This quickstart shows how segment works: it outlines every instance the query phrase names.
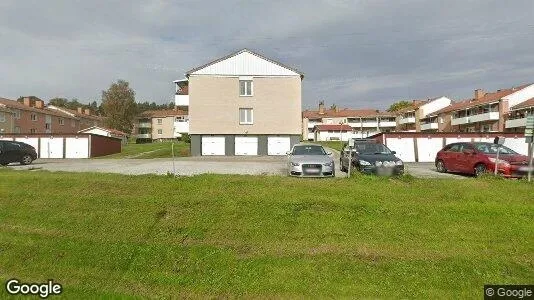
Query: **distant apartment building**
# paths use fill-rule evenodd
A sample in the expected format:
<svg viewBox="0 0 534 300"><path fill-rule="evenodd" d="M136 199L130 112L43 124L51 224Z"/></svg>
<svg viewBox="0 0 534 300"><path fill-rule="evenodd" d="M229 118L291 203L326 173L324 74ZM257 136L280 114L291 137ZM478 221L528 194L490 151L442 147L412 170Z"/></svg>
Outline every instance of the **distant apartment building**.
<svg viewBox="0 0 534 300"><path fill-rule="evenodd" d="M0 103L0 135L3 133L12 133L14 129L14 123L13 112L9 108L4 105Z"/></svg>
<svg viewBox="0 0 534 300"><path fill-rule="evenodd" d="M45 133L75 133L81 129L82 119L72 114L69 114L61 110L55 109L45 106L44 101L34 97L24 97L21 102L2 98L0 98L0 104L3 108L11 111L11 126L9 126L10 133L24 133L28 134ZM99 119L99 117L93 116L89 117Z"/></svg>
<svg viewBox="0 0 534 300"><path fill-rule="evenodd" d="M305 110L302 114L302 134L304 140L348 140L349 137L364 138L382 132L386 132L393 131L396 126L396 116L392 113L369 109L340 109L336 107L325 110L324 102L320 102L318 110ZM329 125L323 126L316 127L319 125ZM351 126L349 130L346 126ZM344 131L348 131L344 136Z"/></svg>
<svg viewBox="0 0 534 300"><path fill-rule="evenodd" d="M534 97L521 103L511 107L505 122L505 132L524 132L525 130L528 115L529 116L534 116Z"/></svg>
<svg viewBox="0 0 534 300"><path fill-rule="evenodd" d="M480 89L475 90L474 98L457 102L434 113L437 117L438 123L438 131L445 132L495 132L514 131L514 128L520 127L521 121L512 121L519 117L525 112L529 110L528 101L534 97L534 84L527 84L518 87L514 87L507 89L498 90L494 92L486 92ZM525 108L521 104L526 104ZM506 121L510 118L510 122Z"/></svg>
<svg viewBox="0 0 534 300"><path fill-rule="evenodd" d="M98 126L102 126L103 124L104 118L100 116L93 115L89 108L82 108L80 107L75 110L65 108L61 107L57 107L52 105L48 105L47 108L50 109L62 112L68 115L77 119L78 121L78 130L83 130L91 127Z"/></svg>
<svg viewBox="0 0 534 300"><path fill-rule="evenodd" d="M426 100L413 100L412 105L408 107L396 112L397 116L398 114L396 131L413 132L417 132L424 131L429 132L438 131L438 118L434 113L450 105L452 101L446 97L440 97Z"/></svg>
<svg viewBox="0 0 534 300"><path fill-rule="evenodd" d="M159 141L177 139L189 133L189 121L187 111L176 109L170 109L166 110L147 111L140 114L136 119L134 126L135 135L138 141Z"/></svg>

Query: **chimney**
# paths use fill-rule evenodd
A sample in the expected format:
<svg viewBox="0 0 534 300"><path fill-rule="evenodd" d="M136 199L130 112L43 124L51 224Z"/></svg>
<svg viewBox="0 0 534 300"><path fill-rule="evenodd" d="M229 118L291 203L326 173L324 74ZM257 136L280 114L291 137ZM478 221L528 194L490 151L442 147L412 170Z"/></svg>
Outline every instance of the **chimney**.
<svg viewBox="0 0 534 300"><path fill-rule="evenodd" d="M91 113L90 109L89 108L85 108L84 113L86 115L90 115Z"/></svg>
<svg viewBox="0 0 534 300"><path fill-rule="evenodd" d="M475 100L478 100L485 96L486 93L481 89L476 89L475 92Z"/></svg>
<svg viewBox="0 0 534 300"><path fill-rule="evenodd" d="M42 109L44 108L44 101L40 100L36 100L35 103L35 108Z"/></svg>
<svg viewBox="0 0 534 300"><path fill-rule="evenodd" d="M335 106L335 111L338 112L339 112L339 107L337 106Z"/></svg>
<svg viewBox="0 0 534 300"><path fill-rule="evenodd" d="M77 111L79 114L83 114L83 108L82 107L78 107L77 110Z"/></svg>
<svg viewBox="0 0 534 300"><path fill-rule="evenodd" d="M31 107L31 101L30 97L24 97L23 100L23 104L26 106Z"/></svg>
<svg viewBox="0 0 534 300"><path fill-rule="evenodd" d="M319 104L319 114L324 114L324 109L325 111L324 106L324 101L320 101Z"/></svg>

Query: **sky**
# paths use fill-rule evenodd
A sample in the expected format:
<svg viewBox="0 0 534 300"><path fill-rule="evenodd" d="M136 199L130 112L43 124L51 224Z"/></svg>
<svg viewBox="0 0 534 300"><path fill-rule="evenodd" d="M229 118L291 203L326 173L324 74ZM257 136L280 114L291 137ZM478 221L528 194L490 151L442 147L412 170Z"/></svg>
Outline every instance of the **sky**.
<svg viewBox="0 0 534 300"><path fill-rule="evenodd" d="M11 99L32 95L48 100L54 97L77 98L82 102L100 101L102 92L118 79L127 80L136 93L136 100L168 103L174 99L173 80L182 79L186 71L246 47L305 73L303 84L303 108L316 108L320 100L339 107L385 109L394 101L447 96L456 100L472 97L474 89L481 88L490 91L534 82L534 0L428 0L424 1L408 0L236 0L214 1L206 0L158 1L142 0L104 1L52 0L42 1L0 0L0 96Z"/></svg>

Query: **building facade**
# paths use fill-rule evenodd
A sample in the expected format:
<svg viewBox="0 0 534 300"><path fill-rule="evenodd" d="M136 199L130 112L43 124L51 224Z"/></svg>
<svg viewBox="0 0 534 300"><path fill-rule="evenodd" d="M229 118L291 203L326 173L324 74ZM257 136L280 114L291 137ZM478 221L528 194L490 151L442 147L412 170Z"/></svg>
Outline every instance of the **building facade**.
<svg viewBox="0 0 534 300"><path fill-rule="evenodd" d="M302 112L302 134L303 140L323 140L326 138L329 140L339 140L341 137L343 140L350 135L356 138L365 138L383 132L389 132L394 130L397 125L395 114L371 109L362 109L358 110L348 109L340 109L336 107L325 109L324 102L320 102L317 110L306 110ZM351 130L345 135L336 133L333 127L327 127L331 129L320 130L320 135L316 135L316 125L345 125L350 126Z"/></svg>
<svg viewBox="0 0 534 300"><path fill-rule="evenodd" d="M301 86L303 74L289 67L247 49L243 49L190 71L186 73L187 83L179 82L183 86L187 86L189 125L191 140L191 154L195 156L200 155L283 155L301 140ZM175 96L186 96L179 94ZM180 97L182 101L186 98Z"/></svg>
<svg viewBox="0 0 534 300"><path fill-rule="evenodd" d="M147 142L156 141L171 140L181 138L189 132L189 125L187 112L179 109L170 109L166 110L162 110L148 111L144 112L137 117L134 126L134 132L137 140L141 142L143 141Z"/></svg>

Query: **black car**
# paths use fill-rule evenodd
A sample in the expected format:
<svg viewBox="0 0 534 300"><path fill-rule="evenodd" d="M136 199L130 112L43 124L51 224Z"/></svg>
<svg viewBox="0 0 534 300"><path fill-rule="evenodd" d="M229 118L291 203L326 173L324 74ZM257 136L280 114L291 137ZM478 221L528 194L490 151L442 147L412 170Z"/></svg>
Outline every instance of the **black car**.
<svg viewBox="0 0 534 300"><path fill-rule="evenodd" d="M37 157L36 149L32 146L22 142L10 141L0 140L0 165L4 166L10 163L14 162L18 162L21 164L26 165L31 164Z"/></svg>
<svg viewBox="0 0 534 300"><path fill-rule="evenodd" d="M386 175L400 175L404 173L404 164L402 160L395 156L396 151L392 151L380 142L373 140L356 140L354 143L354 147L352 150L352 167L363 173L369 174ZM350 153L349 145L345 145L340 156L340 170L347 173Z"/></svg>

